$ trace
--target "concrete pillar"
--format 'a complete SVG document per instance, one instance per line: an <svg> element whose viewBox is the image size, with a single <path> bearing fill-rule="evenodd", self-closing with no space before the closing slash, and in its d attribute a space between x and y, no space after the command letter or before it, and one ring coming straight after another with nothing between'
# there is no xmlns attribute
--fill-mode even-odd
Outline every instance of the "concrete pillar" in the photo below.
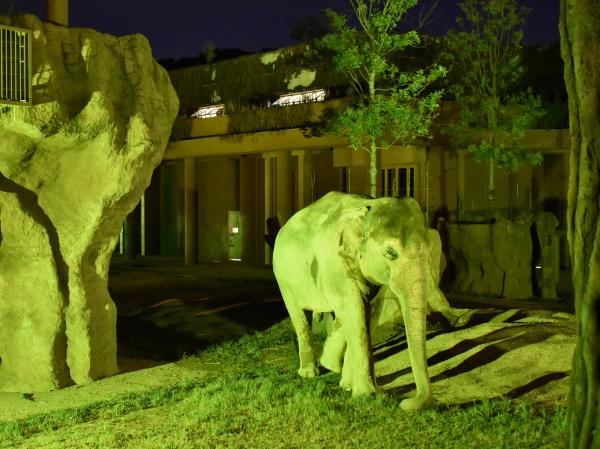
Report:
<svg viewBox="0 0 600 449"><path fill-rule="evenodd" d="M310 204L317 200L316 193L316 187L315 183L316 179L316 175L314 165L314 160L315 152L316 151L312 150L305 155L305 200L306 204Z"/></svg>
<svg viewBox="0 0 600 449"><path fill-rule="evenodd" d="M263 229L263 235L268 233L266 222L266 219L275 215L276 213L274 197L275 174L273 172L276 168L273 163L274 158L276 157L274 153L269 153L267 154L263 154L264 162L264 213L265 221L259 229ZM271 263L271 249L268 244L264 241L264 263L267 264Z"/></svg>
<svg viewBox="0 0 600 449"><path fill-rule="evenodd" d="M305 199L305 166L304 168L305 160L305 150L297 150L292 152L292 155L297 157L297 161L296 194L296 199L297 209L299 210L306 206Z"/></svg>
<svg viewBox="0 0 600 449"><path fill-rule="evenodd" d="M140 205L139 203L130 214L128 214L125 220L124 239L124 253L127 260L135 260L140 253L140 244L141 236L140 232L141 228L140 213Z"/></svg>
<svg viewBox="0 0 600 449"><path fill-rule="evenodd" d="M243 262L257 263L256 242L257 237L260 237L260 241L263 242L262 234L257 236L263 228L262 226L257 226L257 216L261 215L259 211L257 188L258 184L257 171L257 164L260 160L249 157L242 157L240 160L240 208L241 222L240 227L242 242L242 252L241 257Z"/></svg>
<svg viewBox="0 0 600 449"><path fill-rule="evenodd" d="M197 178L196 174L197 170L196 162L195 158L185 158L184 163L184 254L185 264L189 265L197 263L197 205L198 201Z"/></svg>
<svg viewBox="0 0 600 449"><path fill-rule="evenodd" d="M277 154L277 162L276 177L277 181L276 190L276 213L279 219L280 224L283 226L287 220L293 215L292 170L292 156L291 151L279 151Z"/></svg>
<svg viewBox="0 0 600 449"><path fill-rule="evenodd" d="M47 0L46 6L47 14L47 20L54 23L59 25L68 26L69 22L69 0Z"/></svg>
<svg viewBox="0 0 600 449"><path fill-rule="evenodd" d="M298 201L298 209L305 207L314 201L313 180L313 159L312 161L313 151L301 150L296 150L293 154L298 156L298 183L297 187Z"/></svg>

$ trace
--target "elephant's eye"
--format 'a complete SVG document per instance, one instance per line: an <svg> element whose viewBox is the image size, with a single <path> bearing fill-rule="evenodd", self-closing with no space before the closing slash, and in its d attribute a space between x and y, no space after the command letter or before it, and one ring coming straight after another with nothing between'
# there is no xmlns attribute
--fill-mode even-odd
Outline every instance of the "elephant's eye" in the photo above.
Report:
<svg viewBox="0 0 600 449"><path fill-rule="evenodd" d="M389 247L387 247L384 253L384 256L389 259L392 260L394 260L398 258L398 254L397 253L393 248Z"/></svg>

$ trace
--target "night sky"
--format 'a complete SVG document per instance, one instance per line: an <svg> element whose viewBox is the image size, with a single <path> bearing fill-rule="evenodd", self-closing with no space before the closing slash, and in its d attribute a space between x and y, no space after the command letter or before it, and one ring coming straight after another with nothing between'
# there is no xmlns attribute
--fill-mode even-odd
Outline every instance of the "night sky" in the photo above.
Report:
<svg viewBox="0 0 600 449"><path fill-rule="evenodd" d="M139 0L70 0L70 25L74 27L89 27L115 35L138 33L144 34L150 41L156 59L190 57L197 56L209 41L215 42L217 48L239 48L249 51L258 51L265 48L277 48L297 43L289 35L294 23L300 18L307 15L317 15L326 7L340 12L348 11L346 0L220 0L216 1L196 0L179 0L161 1ZM522 0L521 2L532 9L525 28L525 44L551 43L559 40L558 29L559 0ZM453 24L458 11L457 0L441 0L432 18L432 22L420 31L433 34L444 34ZM26 11L45 17L45 0L2 0L0 5L11 5L13 10ZM418 2L423 5L433 0Z"/></svg>

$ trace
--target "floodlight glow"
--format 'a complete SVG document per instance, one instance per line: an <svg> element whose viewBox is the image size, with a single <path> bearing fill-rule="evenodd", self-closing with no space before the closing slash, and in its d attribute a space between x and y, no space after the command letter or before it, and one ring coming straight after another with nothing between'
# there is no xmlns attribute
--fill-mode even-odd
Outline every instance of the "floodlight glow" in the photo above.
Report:
<svg viewBox="0 0 600 449"><path fill-rule="evenodd" d="M282 95L272 104L275 106L284 106L311 102L324 101L325 99L325 89L318 89L316 90L306 91Z"/></svg>
<svg viewBox="0 0 600 449"><path fill-rule="evenodd" d="M232 229L232 233L235 234L239 233L239 228L237 227L233 227Z"/></svg>
<svg viewBox="0 0 600 449"><path fill-rule="evenodd" d="M225 113L225 107L223 103L218 105L204 106L199 108L195 113L190 116L193 118L209 118L216 117Z"/></svg>

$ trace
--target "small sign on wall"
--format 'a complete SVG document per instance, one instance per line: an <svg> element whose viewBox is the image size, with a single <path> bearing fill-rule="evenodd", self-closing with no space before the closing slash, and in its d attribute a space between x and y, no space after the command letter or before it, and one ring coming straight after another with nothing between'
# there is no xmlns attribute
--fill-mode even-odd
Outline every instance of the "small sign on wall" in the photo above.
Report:
<svg viewBox="0 0 600 449"><path fill-rule="evenodd" d="M241 244L240 221L240 211L228 211L228 248L229 260L241 261Z"/></svg>

